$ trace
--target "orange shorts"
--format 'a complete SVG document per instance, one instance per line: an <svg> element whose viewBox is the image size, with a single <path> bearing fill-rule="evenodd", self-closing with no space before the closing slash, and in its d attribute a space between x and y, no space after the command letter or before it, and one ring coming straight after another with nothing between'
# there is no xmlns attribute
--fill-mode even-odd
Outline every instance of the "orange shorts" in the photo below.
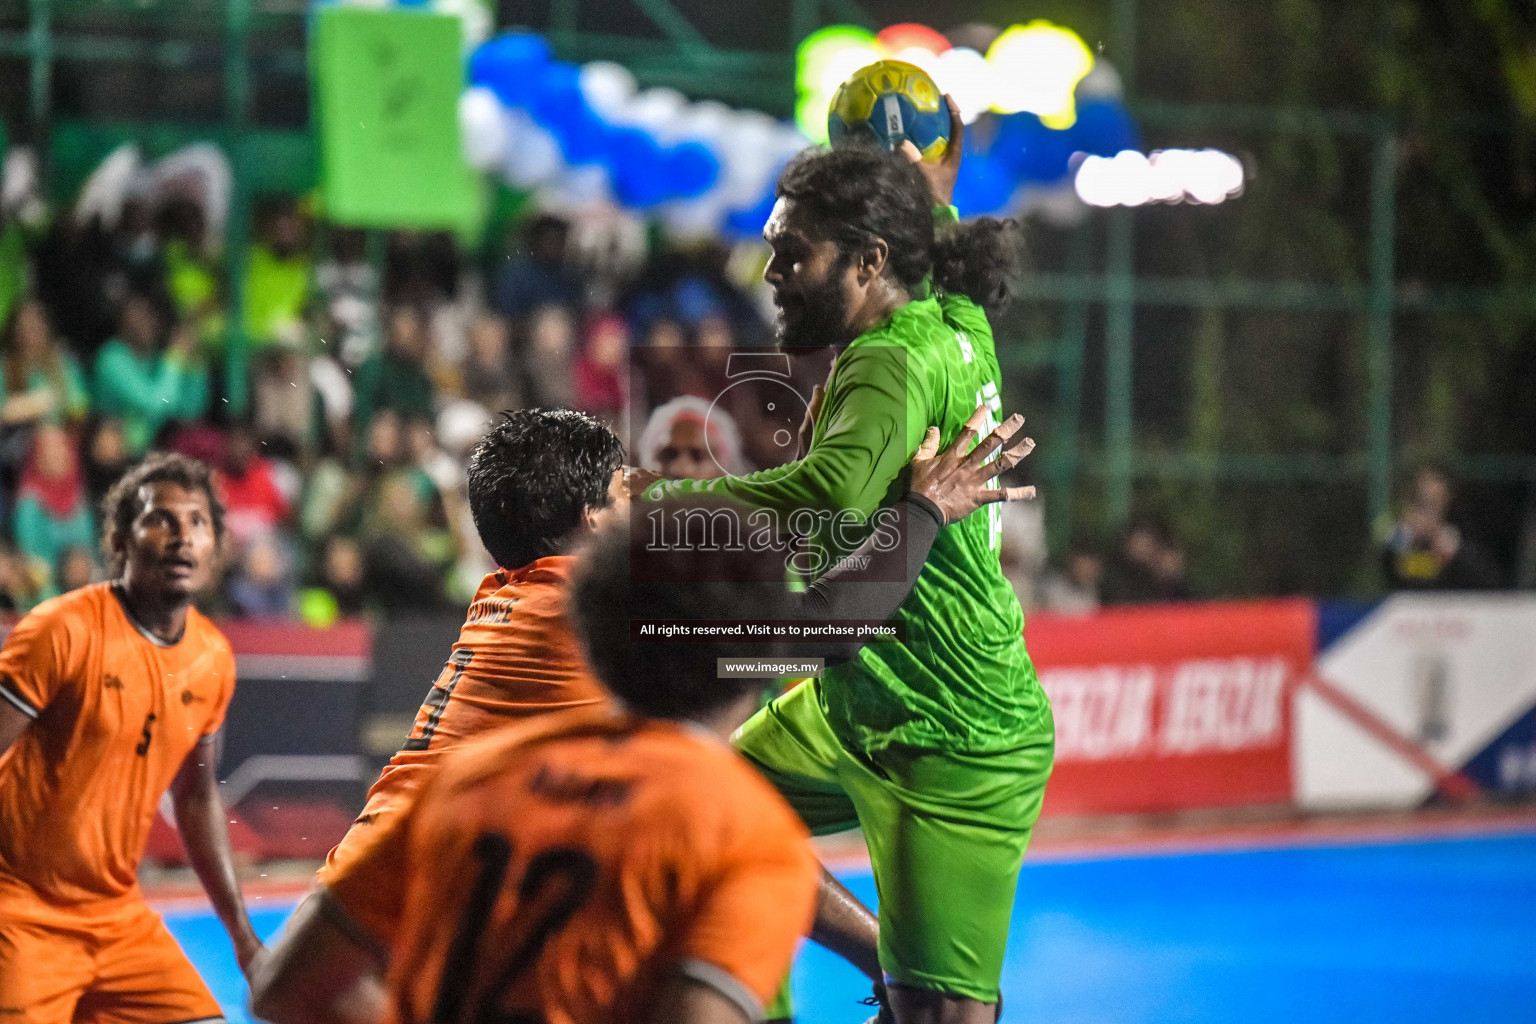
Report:
<svg viewBox="0 0 1536 1024"><path fill-rule="evenodd" d="M222 1009L159 916L138 899L115 908L110 918L76 917L40 904L34 912L9 901L0 913L0 1024L186 1024L224 1020Z"/></svg>

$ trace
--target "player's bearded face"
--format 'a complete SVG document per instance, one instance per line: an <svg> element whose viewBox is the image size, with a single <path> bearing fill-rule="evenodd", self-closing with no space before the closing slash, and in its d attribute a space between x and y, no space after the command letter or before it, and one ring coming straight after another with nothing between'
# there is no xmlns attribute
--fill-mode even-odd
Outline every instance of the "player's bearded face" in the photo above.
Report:
<svg viewBox="0 0 1536 1024"><path fill-rule="evenodd" d="M775 322L776 338L781 347L788 349L818 349L846 341L847 326L850 319L850 302L845 291L843 278L847 263L840 261L821 280L805 283L801 289L791 294L774 293L778 310Z"/></svg>
<svg viewBox="0 0 1536 1024"><path fill-rule="evenodd" d="M813 225L804 222L809 218L788 201L780 198L763 234L773 254L763 276L772 289L776 307L775 332L779 346L788 349L818 349L850 341L848 330L852 305L846 286L851 257L839 252L834 242L820 237Z"/></svg>

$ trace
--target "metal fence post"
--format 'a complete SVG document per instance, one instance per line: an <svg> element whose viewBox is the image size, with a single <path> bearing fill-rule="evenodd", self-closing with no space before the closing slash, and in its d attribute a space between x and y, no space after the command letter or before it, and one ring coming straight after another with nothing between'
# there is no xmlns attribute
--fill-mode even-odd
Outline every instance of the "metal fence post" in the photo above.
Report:
<svg viewBox="0 0 1536 1024"><path fill-rule="evenodd" d="M28 32L29 70L29 113L36 136L33 141L39 148L42 158L41 146L48 133L52 109L52 44L50 0L30 0Z"/></svg>
<svg viewBox="0 0 1536 1024"><path fill-rule="evenodd" d="M250 89L248 53L250 24L250 0L227 0L224 65L225 137L233 177L226 235L226 267L228 300L225 358L225 394L232 417L245 413L248 396L249 340L246 335L244 281L250 230L249 172L245 153Z"/></svg>
<svg viewBox="0 0 1536 1024"><path fill-rule="evenodd" d="M1133 476L1132 426L1133 350L1135 303L1134 234L1133 213L1128 208L1109 211L1106 244L1106 382L1105 420L1106 488L1105 502L1106 524L1114 531L1123 526L1130 513ZM1123 83L1125 103L1133 108L1136 72L1136 0L1112 0L1108 30L1112 59Z"/></svg>
<svg viewBox="0 0 1536 1024"><path fill-rule="evenodd" d="M1392 411L1395 262L1395 174L1397 143L1392 127L1384 119L1375 133L1372 171L1370 284L1367 305L1367 389L1369 511L1371 528L1377 527L1390 515L1393 478Z"/></svg>
<svg viewBox="0 0 1536 1024"><path fill-rule="evenodd" d="M1118 208L1108 212L1106 294L1106 367L1105 386L1106 522L1113 531L1121 528L1130 516L1133 466L1133 352L1135 301L1133 210Z"/></svg>
<svg viewBox="0 0 1536 1024"><path fill-rule="evenodd" d="M1047 514L1046 523L1051 548L1059 554L1064 554L1072 539L1076 484L1079 473L1079 441L1084 363L1089 321L1089 302L1079 298L1064 305L1054 361L1055 389L1050 430L1050 446L1045 465ZM1091 254L1091 232L1086 224L1074 231L1069 251L1069 264L1073 272L1083 272Z"/></svg>

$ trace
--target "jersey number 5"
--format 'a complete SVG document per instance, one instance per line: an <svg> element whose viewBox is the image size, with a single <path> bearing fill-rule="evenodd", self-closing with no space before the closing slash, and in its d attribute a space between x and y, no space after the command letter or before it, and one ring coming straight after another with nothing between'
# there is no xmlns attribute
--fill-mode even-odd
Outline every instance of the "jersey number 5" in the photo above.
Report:
<svg viewBox="0 0 1536 1024"><path fill-rule="evenodd" d="M157 719L157 715L151 711L147 715L142 728L142 738L135 748L135 753L142 757L147 755L152 739L152 726Z"/></svg>
<svg viewBox="0 0 1536 1024"><path fill-rule="evenodd" d="M453 937L431 1016L434 1024L542 1024L540 1016L526 1013L504 1014L494 1008L501 996L515 985L537 961L547 941L565 925L592 894L598 871L597 863L585 851L561 847L543 851L531 860L517 888L516 910L506 929L512 949L495 981L487 985L483 976L476 985L482 939L500 896L513 855L513 842L500 833L488 832L477 837L472 849L479 868L461 919ZM499 949L487 955L499 958Z"/></svg>

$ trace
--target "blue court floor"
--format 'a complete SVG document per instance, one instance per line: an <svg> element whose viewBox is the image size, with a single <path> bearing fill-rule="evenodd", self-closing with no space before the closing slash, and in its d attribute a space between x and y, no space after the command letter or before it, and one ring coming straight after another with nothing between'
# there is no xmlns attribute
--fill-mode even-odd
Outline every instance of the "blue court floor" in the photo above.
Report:
<svg viewBox="0 0 1536 1024"><path fill-rule="evenodd" d="M1005 1021L1089 1024L1307 1024L1381 1022L1507 1022L1536 1020L1536 832L1488 837L1091 858L1030 863L1022 874L1004 973ZM799 1019L808 1024L851 1024L869 1013L855 1001L869 992L860 975L809 943L795 969ZM244 1021L244 988L221 928L210 913L171 913L166 920L228 1010L231 1023ZM292 906L258 911L255 925L264 936L276 930ZM873 881L866 871L843 879L864 899L874 901Z"/></svg>

